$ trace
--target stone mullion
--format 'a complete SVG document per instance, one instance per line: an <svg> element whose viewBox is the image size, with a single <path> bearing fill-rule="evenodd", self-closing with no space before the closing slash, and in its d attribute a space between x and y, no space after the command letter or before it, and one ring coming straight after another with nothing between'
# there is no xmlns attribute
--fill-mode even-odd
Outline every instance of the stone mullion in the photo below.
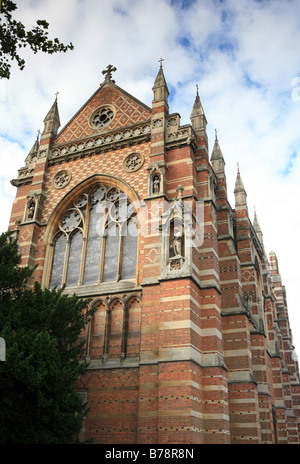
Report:
<svg viewBox="0 0 300 464"><path fill-rule="evenodd" d="M86 213L83 230L83 241L82 252L80 269L79 280L78 284L80 287L83 283L84 271L85 265L85 261L87 245L87 241L89 226L89 215L90 210L89 206L89 202L87 202Z"/></svg>
<svg viewBox="0 0 300 464"><path fill-rule="evenodd" d="M55 243L54 242L50 244L50 254L49 261L51 264L48 268L46 282L45 288L49 288L51 274L53 262L54 252Z"/></svg>
<svg viewBox="0 0 300 464"><path fill-rule="evenodd" d="M105 259L106 235L105 231L108 212L109 211L105 210L103 220L103 226L101 242L100 264L99 269L99 273L98 286L103 280L104 260Z"/></svg>
<svg viewBox="0 0 300 464"><path fill-rule="evenodd" d="M119 225L119 247L118 262L117 275L117 279L116 277L117 282L120 280L121 276L122 264L122 260L123 256L122 255L124 239L122 234L121 236L121 232L120 227Z"/></svg>
<svg viewBox="0 0 300 464"><path fill-rule="evenodd" d="M66 282L66 279L67 275L68 265L70 249L70 236L68 236L67 239L65 254L64 264L62 276L62 284L63 286Z"/></svg>
<svg viewBox="0 0 300 464"><path fill-rule="evenodd" d="M123 316L122 333L121 352L121 358L125 358L126 356L127 347L128 331L128 324L129 312L129 308L126 308L126 306L123 302Z"/></svg>
<svg viewBox="0 0 300 464"><path fill-rule="evenodd" d="M105 331L104 341L103 352L103 357L107 358L108 356L109 341L110 337L111 318L111 310L107 308L106 312Z"/></svg>
<svg viewBox="0 0 300 464"><path fill-rule="evenodd" d="M87 340L86 351L86 356L89 357L90 357L91 348L92 344L93 331L94 327L94 315L92 315L89 321L88 326Z"/></svg>

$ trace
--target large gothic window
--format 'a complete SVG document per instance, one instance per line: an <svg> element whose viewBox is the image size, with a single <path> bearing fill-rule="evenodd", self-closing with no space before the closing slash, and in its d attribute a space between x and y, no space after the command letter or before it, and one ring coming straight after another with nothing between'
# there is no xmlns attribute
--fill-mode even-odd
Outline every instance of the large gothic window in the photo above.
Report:
<svg viewBox="0 0 300 464"><path fill-rule="evenodd" d="M136 208L129 200L124 192L115 187L110 187L103 184L98 184L88 191L80 195L75 201L72 206L63 213L59 221L51 243L53 251L51 269L49 279L49 288L64 285L70 287L100 284L104 282L116 282L122 279L134 279L136 275L137 243L138 228Z"/></svg>

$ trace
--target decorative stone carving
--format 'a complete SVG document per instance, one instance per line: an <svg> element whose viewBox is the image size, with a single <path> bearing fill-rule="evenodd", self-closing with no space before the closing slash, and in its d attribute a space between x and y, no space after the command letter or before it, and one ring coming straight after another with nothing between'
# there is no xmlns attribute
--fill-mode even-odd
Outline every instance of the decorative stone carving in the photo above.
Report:
<svg viewBox="0 0 300 464"><path fill-rule="evenodd" d="M170 266L170 270L180 270L183 264L183 258L170 258L170 263L169 261Z"/></svg>
<svg viewBox="0 0 300 464"><path fill-rule="evenodd" d="M26 178L32 176L34 172L34 168L32 169L30 169L26 167L19 169L18 174L18 179L21 178Z"/></svg>
<svg viewBox="0 0 300 464"><path fill-rule="evenodd" d="M139 125L131 129L127 129L122 131L113 132L108 135L99 136L99 135L94 138L85 141L81 141L76 144L73 143L59 147L54 148L50 151L49 160L51 161L62 158L65 159L69 157L72 157L80 152L80 153L91 150L96 150L100 148L105 149L110 149L114 146L116 148L125 146L123 144L129 145L133 141L143 141L148 140L151 130L150 123L145 123L147 124Z"/></svg>
<svg viewBox="0 0 300 464"><path fill-rule="evenodd" d="M66 187L69 183L71 179L71 174L70 172L66 170L61 170L63 171L58 172L53 179L53 185L56 189L60 189Z"/></svg>
<svg viewBox="0 0 300 464"><path fill-rule="evenodd" d="M185 145L191 145L192 149L196 149L196 137L192 127L187 125L178 127L175 125L169 125L166 136L166 149L172 149L173 147L177 147Z"/></svg>
<svg viewBox="0 0 300 464"><path fill-rule="evenodd" d="M158 119L153 120L153 128L155 128L162 127L163 125L163 120L160 118Z"/></svg>
<svg viewBox="0 0 300 464"><path fill-rule="evenodd" d="M178 126L178 122L176 117L169 117L167 121L167 127L176 126Z"/></svg>
<svg viewBox="0 0 300 464"><path fill-rule="evenodd" d="M144 158L138 153L130 153L124 160L123 165L123 169L128 172L134 172L138 170L142 167L144 160Z"/></svg>

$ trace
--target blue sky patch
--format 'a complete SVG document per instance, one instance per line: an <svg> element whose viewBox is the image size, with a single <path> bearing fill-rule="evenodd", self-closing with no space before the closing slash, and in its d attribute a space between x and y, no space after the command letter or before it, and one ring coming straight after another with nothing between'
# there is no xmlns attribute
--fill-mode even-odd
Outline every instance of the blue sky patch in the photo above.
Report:
<svg viewBox="0 0 300 464"><path fill-rule="evenodd" d="M262 86L259 82L252 79L249 75L250 74L245 73L243 77L244 77L245 82L248 88L254 88L258 89L262 88Z"/></svg>
<svg viewBox="0 0 300 464"><path fill-rule="evenodd" d="M119 14L121 16L127 16L128 14L128 12L124 10L124 9L119 6L117 6L113 7L113 9L114 13Z"/></svg>
<svg viewBox="0 0 300 464"><path fill-rule="evenodd" d="M178 42L182 47L186 48L189 48L191 44L188 38L186 37L180 37L178 38Z"/></svg>
<svg viewBox="0 0 300 464"><path fill-rule="evenodd" d="M169 84L168 83L168 88L170 93L169 98L169 103L172 103L176 94L176 88Z"/></svg>
<svg viewBox="0 0 300 464"><path fill-rule="evenodd" d="M294 164L294 162L298 156L298 154L295 150L290 156L286 165L282 171L281 170L281 174L284 176L288 176L291 172Z"/></svg>
<svg viewBox="0 0 300 464"><path fill-rule="evenodd" d="M221 41L218 45L218 49L222 52L225 53L233 53L236 49L236 47L234 43L229 40L223 40L225 41Z"/></svg>
<svg viewBox="0 0 300 464"><path fill-rule="evenodd" d="M27 150L28 148L27 144L20 138L21 139L15 138L13 137L8 134L2 134L1 137L6 141L10 143L18 145L22 150ZM31 131L25 131L24 136L24 138L29 135L33 135ZM29 150L31 149L35 141L34 134L32 140L32 144L29 149Z"/></svg>
<svg viewBox="0 0 300 464"><path fill-rule="evenodd" d="M180 9L187 10L195 3L198 1L196 0L171 0L170 4L173 6L174 5L179 7Z"/></svg>

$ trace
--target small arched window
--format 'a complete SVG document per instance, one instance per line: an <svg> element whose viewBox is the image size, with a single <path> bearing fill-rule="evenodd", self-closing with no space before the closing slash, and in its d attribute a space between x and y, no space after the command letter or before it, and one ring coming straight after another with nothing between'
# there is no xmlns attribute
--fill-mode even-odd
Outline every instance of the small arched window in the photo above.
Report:
<svg viewBox="0 0 300 464"><path fill-rule="evenodd" d="M98 285L104 282L116 282L122 279L134 279L136 275L137 243L138 227L137 214L135 206L120 189L102 184L98 184L90 190L80 195L75 201L72 206L63 213L58 223L56 231L52 239L52 255L51 270L49 276L49 288L58 287L65 284L67 288L85 285Z"/></svg>

